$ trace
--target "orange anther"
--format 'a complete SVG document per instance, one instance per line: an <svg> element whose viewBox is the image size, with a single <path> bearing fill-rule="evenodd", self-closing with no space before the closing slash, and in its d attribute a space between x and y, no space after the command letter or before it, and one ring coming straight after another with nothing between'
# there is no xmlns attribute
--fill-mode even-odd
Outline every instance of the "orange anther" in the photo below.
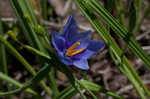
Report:
<svg viewBox="0 0 150 99"><path fill-rule="evenodd" d="M81 44L80 43L80 42L78 42L76 43L69 48L68 49L68 50L72 50Z"/></svg>
<svg viewBox="0 0 150 99"><path fill-rule="evenodd" d="M85 48L83 48L79 50L75 49L76 47L80 45L80 42L78 42L76 43L69 48L68 48L66 52L66 56L72 56L77 54L85 50Z"/></svg>
<svg viewBox="0 0 150 99"><path fill-rule="evenodd" d="M84 48L81 49L76 51L71 54L72 56L84 51L86 49Z"/></svg>

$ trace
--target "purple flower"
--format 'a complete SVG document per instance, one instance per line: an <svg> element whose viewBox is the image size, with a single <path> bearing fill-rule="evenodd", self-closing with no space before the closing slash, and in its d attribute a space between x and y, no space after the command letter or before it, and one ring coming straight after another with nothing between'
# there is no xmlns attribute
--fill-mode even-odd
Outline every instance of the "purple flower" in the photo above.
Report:
<svg viewBox="0 0 150 99"><path fill-rule="evenodd" d="M87 59L88 59L101 49L104 45L104 42L100 42L95 40L90 40L91 35L91 31L81 32L83 33L78 33L78 27L76 23L73 15L72 14L69 18L69 19L62 32L63 33L59 35L57 32L52 32L52 43L56 49L57 50L60 61L67 65L73 65L81 69L85 70L89 69L88 63Z"/></svg>

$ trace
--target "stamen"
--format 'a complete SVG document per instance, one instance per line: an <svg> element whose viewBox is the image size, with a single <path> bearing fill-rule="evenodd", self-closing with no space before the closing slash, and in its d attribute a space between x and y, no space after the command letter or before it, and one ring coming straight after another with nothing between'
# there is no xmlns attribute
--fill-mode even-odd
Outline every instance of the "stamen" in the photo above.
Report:
<svg viewBox="0 0 150 99"><path fill-rule="evenodd" d="M76 51L72 53L72 56L77 54L85 50L85 48L83 48L81 49Z"/></svg>
<svg viewBox="0 0 150 99"><path fill-rule="evenodd" d="M78 42L76 43L69 48L68 49L68 50L72 50L81 44L80 43L80 42Z"/></svg>
<svg viewBox="0 0 150 99"><path fill-rule="evenodd" d="M80 42L78 42L76 43L69 48L68 48L66 52L66 56L72 56L77 54L85 50L85 48L83 48L79 50L75 49L76 47L80 45Z"/></svg>

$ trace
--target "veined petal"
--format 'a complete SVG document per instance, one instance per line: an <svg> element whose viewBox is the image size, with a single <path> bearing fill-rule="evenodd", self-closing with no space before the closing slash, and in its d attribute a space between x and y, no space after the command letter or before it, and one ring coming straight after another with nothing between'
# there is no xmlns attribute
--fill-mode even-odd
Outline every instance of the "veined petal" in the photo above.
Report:
<svg viewBox="0 0 150 99"><path fill-rule="evenodd" d="M75 60L73 61L73 65L74 65L78 68L85 70L88 70L89 68L88 63L89 62L85 59L81 60Z"/></svg>
<svg viewBox="0 0 150 99"><path fill-rule="evenodd" d="M79 40L87 40L91 38L91 31L89 30L90 31L82 32L81 32L76 35L71 37L71 43L74 43Z"/></svg>
<svg viewBox="0 0 150 99"><path fill-rule="evenodd" d="M70 57L63 55L65 54L60 52L59 51L58 56L61 62L67 65L72 65L73 63L72 64L72 59Z"/></svg>
<svg viewBox="0 0 150 99"><path fill-rule="evenodd" d="M52 43L54 47L55 47L57 51L61 51L62 52L65 48L65 39L56 32L54 32L56 31L52 32Z"/></svg>
<svg viewBox="0 0 150 99"><path fill-rule="evenodd" d="M62 36L68 41L70 41L72 37L75 37L73 36L77 35L78 27L75 21L74 16L75 15L70 15L70 16L67 23L64 28L62 32Z"/></svg>
<svg viewBox="0 0 150 99"><path fill-rule="evenodd" d="M87 49L94 52L98 52L103 46L104 48L104 42L102 42L94 40L90 40L88 41L89 43Z"/></svg>
<svg viewBox="0 0 150 99"><path fill-rule="evenodd" d="M73 56L73 59L88 59L96 53L104 46L104 42L100 42L95 40L88 40L87 43L88 41L88 45L85 51L83 51L83 52Z"/></svg>
<svg viewBox="0 0 150 99"><path fill-rule="evenodd" d="M81 50L79 49L86 48L87 48L89 44L88 41L89 40L81 39L76 42L80 42L80 45L75 48L76 49Z"/></svg>

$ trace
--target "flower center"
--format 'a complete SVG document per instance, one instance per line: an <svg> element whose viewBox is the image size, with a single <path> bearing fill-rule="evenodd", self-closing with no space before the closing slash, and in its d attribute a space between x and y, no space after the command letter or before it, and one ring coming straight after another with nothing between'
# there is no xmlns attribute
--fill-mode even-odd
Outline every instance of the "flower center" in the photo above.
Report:
<svg viewBox="0 0 150 99"><path fill-rule="evenodd" d="M76 43L69 48L68 48L66 52L66 56L72 56L84 51L86 49L84 48L78 50L76 49L75 48L80 45L80 42L78 42Z"/></svg>

